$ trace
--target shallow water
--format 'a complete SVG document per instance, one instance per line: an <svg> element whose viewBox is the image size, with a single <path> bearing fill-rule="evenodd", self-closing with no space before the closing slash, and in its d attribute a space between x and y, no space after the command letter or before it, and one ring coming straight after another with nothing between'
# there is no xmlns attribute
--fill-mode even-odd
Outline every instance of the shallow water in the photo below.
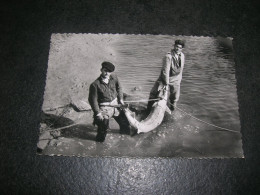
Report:
<svg viewBox="0 0 260 195"><path fill-rule="evenodd" d="M183 52L186 58L181 87L181 96L178 104L180 109L185 107L191 114L200 119L218 126L234 130L240 131L240 125L236 90L235 67L234 58L232 48L224 47L216 38L208 37L203 37L156 35L121 35L117 42L112 46L116 52L117 65L116 70L123 86L124 92L135 95L137 99L148 99L150 90L160 73L163 57L171 50L174 39L182 39L186 41L186 46ZM211 130L216 127L210 127Z"/></svg>

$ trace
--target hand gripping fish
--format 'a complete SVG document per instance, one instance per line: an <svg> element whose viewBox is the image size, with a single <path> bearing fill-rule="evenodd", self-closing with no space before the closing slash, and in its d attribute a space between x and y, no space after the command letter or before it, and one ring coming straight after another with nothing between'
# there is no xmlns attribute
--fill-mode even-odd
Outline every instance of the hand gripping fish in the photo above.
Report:
<svg viewBox="0 0 260 195"><path fill-rule="evenodd" d="M147 117L147 118L139 122L133 116L132 118L131 112L128 107L123 109L126 116L131 126L137 129L137 133L148 132L154 129L160 125L164 117L164 115L165 111L170 112L169 108L167 106L167 102L168 92L167 87L166 87L161 84L160 84L158 88L160 100L159 100L153 104L150 114Z"/></svg>

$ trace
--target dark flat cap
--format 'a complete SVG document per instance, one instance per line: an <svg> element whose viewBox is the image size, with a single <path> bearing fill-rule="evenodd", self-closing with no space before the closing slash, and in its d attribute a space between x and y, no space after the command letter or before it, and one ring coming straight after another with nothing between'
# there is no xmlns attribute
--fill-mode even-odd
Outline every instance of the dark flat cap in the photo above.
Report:
<svg viewBox="0 0 260 195"><path fill-rule="evenodd" d="M113 72L115 69L115 67L112 63L108 62L104 61L106 62L104 62L100 65L102 65L102 68L106 68L108 72Z"/></svg>

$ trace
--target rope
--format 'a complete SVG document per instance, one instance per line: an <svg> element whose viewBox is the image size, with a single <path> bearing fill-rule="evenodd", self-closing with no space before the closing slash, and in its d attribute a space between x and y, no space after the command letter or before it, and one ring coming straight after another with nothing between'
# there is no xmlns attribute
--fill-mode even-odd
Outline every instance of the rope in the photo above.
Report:
<svg viewBox="0 0 260 195"><path fill-rule="evenodd" d="M49 129L45 131L51 132L52 131L56 131L64 129L75 126L80 124L81 123L77 123L73 124L66 126L54 129Z"/></svg>
<svg viewBox="0 0 260 195"><path fill-rule="evenodd" d="M176 108L187 115L201 122L214 127L224 130L235 133L240 133L237 131L221 127L207 122L197 118L186 112L176 106L174 107ZM125 103L138 102L147 102L151 101L160 100L160 98L155 98L157 99L152 99L144 100L146 99L131 101L124 101ZM55 129L47 130L48 131L53 131L60 130L74 126L79 125L77 124L78 123L74 124L63 127ZM65 114L66 110L62 112L59 116L63 116L61 115ZM172 105L174 104L168 103Z"/></svg>
<svg viewBox="0 0 260 195"><path fill-rule="evenodd" d="M190 114L189 114L186 112L177 107L176 107L177 109L189 116L201 122L214 127L224 130L235 133L240 133L237 131L221 127L207 122L202 120L195 117ZM157 98L157 99L142 100L136 101L138 100L134 101L123 101L126 102L146 102L151 101L158 100L161 98ZM174 104L169 103L172 105Z"/></svg>
<svg viewBox="0 0 260 195"><path fill-rule="evenodd" d="M160 98L158 98L154 99L145 100L145 99L140 100L128 101L123 101L126 103L139 102L146 102L153 101L160 100Z"/></svg>
<svg viewBox="0 0 260 195"><path fill-rule="evenodd" d="M55 131L64 129L78 125L80 123L75 123L77 124L73 124L66 126L54 129L49 129L45 131L47 131L52 132L50 131ZM157 99L152 99L146 100L142 99L144 100L132 101L124 101L125 103L136 102L145 102L158 100L161 98L155 98ZM64 111L63 109L63 112L57 117L60 117L64 115L67 110ZM50 126L48 126L48 128L52 128L50 127L52 126L60 119L57 119L57 120L53 122L55 123ZM134 119L135 117L135 112L134 114ZM65 105L64 107L66 107Z"/></svg>
<svg viewBox="0 0 260 195"><path fill-rule="evenodd" d="M208 125L213 126L220 129L225 130L230 132L239 133L238 131L233 130L221 127L207 122L202 120L195 117L190 114L189 114L186 112L177 107L176 106L177 109L189 116L195 119ZM171 102L170 104L172 105Z"/></svg>
<svg viewBox="0 0 260 195"><path fill-rule="evenodd" d="M206 124L220 129L225 130L230 132L239 133L238 131L233 130L221 127L207 122L202 120L195 117L190 114L189 114L186 112L177 107L176 107L177 109L189 116L201 122ZM141 99L143 100L129 101L124 101L124 102L128 103L127 102L131 103L129 102L145 102L158 100L161 98L156 98L158 99L151 99L147 100ZM172 105L174 104L169 103Z"/></svg>

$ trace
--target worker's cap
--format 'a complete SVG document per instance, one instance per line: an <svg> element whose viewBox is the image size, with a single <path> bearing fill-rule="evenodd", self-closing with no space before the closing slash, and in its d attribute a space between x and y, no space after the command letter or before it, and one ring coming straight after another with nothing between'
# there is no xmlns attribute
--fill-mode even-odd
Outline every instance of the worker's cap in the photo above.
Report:
<svg viewBox="0 0 260 195"><path fill-rule="evenodd" d="M182 40L175 40L175 44L173 45L182 45L182 48L186 47L185 46L185 42Z"/></svg>
<svg viewBox="0 0 260 195"><path fill-rule="evenodd" d="M115 67L112 63L108 62L104 61L106 62L104 62L100 65L102 65L102 70L103 68L107 69L108 72L113 72L115 69Z"/></svg>

